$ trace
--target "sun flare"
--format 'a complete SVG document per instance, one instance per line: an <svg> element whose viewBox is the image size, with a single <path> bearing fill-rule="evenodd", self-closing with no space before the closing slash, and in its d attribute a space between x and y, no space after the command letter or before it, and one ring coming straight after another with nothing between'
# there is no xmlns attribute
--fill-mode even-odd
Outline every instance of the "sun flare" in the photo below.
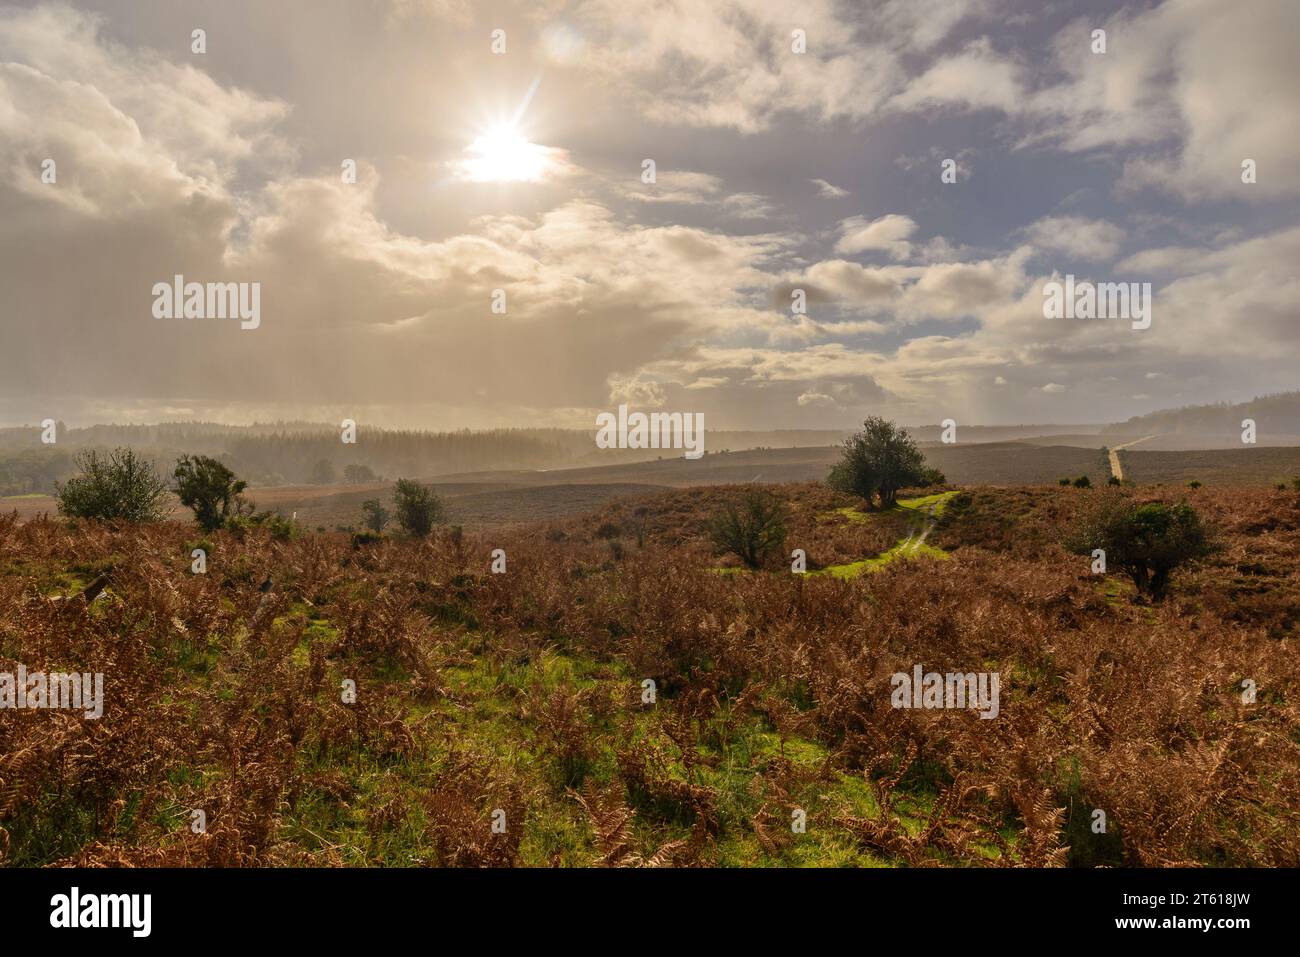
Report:
<svg viewBox="0 0 1300 957"><path fill-rule="evenodd" d="M558 167L554 155L556 150L530 142L512 126L498 126L477 137L467 149L468 158L462 161L461 167L464 178L474 182L540 182Z"/></svg>

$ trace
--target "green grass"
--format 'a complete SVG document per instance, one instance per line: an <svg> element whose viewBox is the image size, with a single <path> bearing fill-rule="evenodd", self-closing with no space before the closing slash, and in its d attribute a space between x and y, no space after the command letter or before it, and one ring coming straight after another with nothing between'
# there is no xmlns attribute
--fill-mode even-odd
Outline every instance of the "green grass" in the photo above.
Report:
<svg viewBox="0 0 1300 957"><path fill-rule="evenodd" d="M853 578L865 573L878 571L891 562L902 559L911 559L921 557L945 560L950 557L947 552L924 543L917 545L908 540L904 540L879 556L850 563L828 566L808 574L815 575L828 575L843 579Z"/></svg>
<svg viewBox="0 0 1300 957"><path fill-rule="evenodd" d="M809 574L829 575L836 578L847 579L869 572L877 571L893 561L923 557L944 560L949 557L948 553L936 547L915 541L923 526L915 526L907 538L901 540L893 547L877 556L848 563L829 566ZM912 513L924 522L941 517L946 506L959 492L949 491L908 499L900 499L888 513ZM846 517L849 521L860 524L869 521L873 513L865 513L852 507L845 507L823 515L818 518Z"/></svg>
<svg viewBox="0 0 1300 957"><path fill-rule="evenodd" d="M592 827L559 774L555 750L526 704L557 690L567 693L592 689L612 696L636 685L635 675L620 664L602 663L548 649L504 662L478 657L470 665L444 668L450 696L426 708L412 709L406 720L443 725L445 731L417 754L395 759L372 754L364 746L355 752L300 756L300 768L311 783L282 818L279 837L315 851L328 851L348 865L398 867L438 863L426 833L428 821L420 800L435 784L454 746L456 751L490 755L505 775L532 798L519 849L524 866L586 866L599 856ZM822 770L831 752L813 740L777 734L761 714L736 714L725 704L702 725L693 755L683 755L665 731L661 712L652 706L614 716L583 708L579 713L592 754L585 773L598 789L620 792L616 750L638 741L662 754L659 776L710 788L719 826L708 858L718 866L882 867L897 864L863 847L833 819L842 815L873 817L880 813L869 784L858 774ZM672 840L688 840L693 822L689 809L670 813L649 796L632 793L626 801L635 811L633 845L644 856ZM778 767L790 767L788 799L755 782ZM391 801L407 809L404 815L376 830L369 821L372 810ZM920 794L902 810L906 826L921 827L930 797ZM768 851L753 821L762 809L775 852ZM790 824L795 807L806 811L806 831L794 834Z"/></svg>
<svg viewBox="0 0 1300 957"><path fill-rule="evenodd" d="M897 500L898 509L926 512L930 505L934 505L933 517L938 518L942 515L948 503L958 494L958 490L954 490L915 498Z"/></svg>

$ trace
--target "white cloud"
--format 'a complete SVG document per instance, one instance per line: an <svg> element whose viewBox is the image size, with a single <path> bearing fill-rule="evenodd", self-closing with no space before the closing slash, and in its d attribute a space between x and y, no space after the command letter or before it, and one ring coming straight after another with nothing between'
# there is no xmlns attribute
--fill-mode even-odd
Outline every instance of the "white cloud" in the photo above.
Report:
<svg viewBox="0 0 1300 957"><path fill-rule="evenodd" d="M888 102L891 109L908 111L930 106L952 105L971 109L996 108L1008 113L1018 109L1023 95L1023 85L1020 66L996 53L986 37L972 42L960 53L939 60Z"/></svg>
<svg viewBox="0 0 1300 957"><path fill-rule="evenodd" d="M839 224L840 236L834 247L837 253L851 255L866 251L884 251L897 260L906 259L911 251L911 244L907 240L917 229L917 223L908 216L889 214L869 222L864 217L856 216L844 220Z"/></svg>
<svg viewBox="0 0 1300 957"><path fill-rule="evenodd" d="M1067 253L1077 258L1092 261L1106 261L1114 258L1118 252L1124 239L1124 231L1110 222L1077 216L1053 216L1038 220L1025 230L1028 240L1037 247Z"/></svg>
<svg viewBox="0 0 1300 957"><path fill-rule="evenodd" d="M843 198L850 195L850 191L834 185L823 179L815 178L809 181L818 186L819 194L822 198Z"/></svg>
<svg viewBox="0 0 1300 957"><path fill-rule="evenodd" d="M772 215L773 207L768 197L752 192L729 192L723 179L715 175L688 170L664 170L656 172L656 182L649 184L643 183L638 179L632 184L621 182L615 185L614 192L621 197L641 203L712 207L720 213L742 219L762 219Z"/></svg>
<svg viewBox="0 0 1300 957"><path fill-rule="evenodd" d="M733 0L727 4L706 0L647 0L632 17L623 0L583 0L569 14L580 30L590 38L580 68L595 72L638 105L644 114L657 122L731 128L750 133L765 129L783 112L800 112L824 121L840 118L861 119L870 115L902 78L898 57L885 43L873 42L869 31L860 36L835 0L809 0L794 17L786 6L765 0ZM796 27L807 32L807 53L792 52L791 30Z"/></svg>
<svg viewBox="0 0 1300 957"><path fill-rule="evenodd" d="M823 393L809 392L803 392L797 397L796 401L799 406L809 406L820 407L833 406L836 400L831 396Z"/></svg>

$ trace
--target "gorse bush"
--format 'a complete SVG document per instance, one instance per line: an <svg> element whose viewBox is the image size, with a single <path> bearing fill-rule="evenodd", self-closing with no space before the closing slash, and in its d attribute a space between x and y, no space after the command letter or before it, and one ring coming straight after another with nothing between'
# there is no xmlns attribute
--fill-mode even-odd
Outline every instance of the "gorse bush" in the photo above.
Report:
<svg viewBox="0 0 1300 957"><path fill-rule="evenodd" d="M915 486L921 488L929 488L947 485L947 480L945 475L941 470L931 467L926 467L922 469L920 477Z"/></svg>
<svg viewBox="0 0 1300 957"><path fill-rule="evenodd" d="M243 510L227 519L224 527L241 539L252 530L262 529L268 532L273 539L280 541L288 541L298 536L301 530L297 523L291 518L270 510L257 512L249 510Z"/></svg>
<svg viewBox="0 0 1300 957"><path fill-rule="evenodd" d="M407 534L417 537L427 537L435 525L444 521L444 507L441 500L430 487L408 479L398 479L394 492L394 501L397 520L400 526Z"/></svg>
<svg viewBox="0 0 1300 957"><path fill-rule="evenodd" d="M756 569L764 567L772 555L780 551L784 543L786 535L785 515L781 503L769 494L760 490L752 490L745 495L740 503L729 502L713 517L708 526L708 533L717 554L732 554L741 560L747 568Z"/></svg>
<svg viewBox="0 0 1300 957"><path fill-rule="evenodd" d="M165 483L152 464L130 449L120 447L105 455L93 449L77 454L76 461L80 474L57 486L58 511L63 515L77 518L142 522L156 521L162 518L168 491Z"/></svg>
<svg viewBox="0 0 1300 957"><path fill-rule="evenodd" d="M1088 553L1097 548L1104 550L1107 566L1117 568L1129 576L1140 594L1158 602L1166 596L1172 572L1180 567L1209 555L1214 549L1213 540L1194 509L1186 503L1173 505L1163 502L1138 503L1123 495L1111 492L1086 513L1067 542L1077 553Z"/></svg>
<svg viewBox="0 0 1300 957"><path fill-rule="evenodd" d="M199 455L180 457L174 470L175 490L182 504L193 509L197 523L208 531L221 527L231 518L241 513L245 506L240 497L247 486L224 463L212 458Z"/></svg>
<svg viewBox="0 0 1300 957"><path fill-rule="evenodd" d="M364 514L364 526L375 534L381 533L389 521L391 516L389 510L377 499L370 499L362 502L362 510Z"/></svg>

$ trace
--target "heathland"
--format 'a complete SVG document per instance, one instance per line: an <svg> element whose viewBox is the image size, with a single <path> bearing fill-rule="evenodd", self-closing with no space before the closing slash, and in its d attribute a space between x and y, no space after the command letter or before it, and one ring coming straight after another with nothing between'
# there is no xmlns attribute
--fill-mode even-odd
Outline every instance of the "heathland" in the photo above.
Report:
<svg viewBox="0 0 1300 957"><path fill-rule="evenodd" d="M1189 503L1213 531L1219 550L1175 576L1167 599L1150 604L1118 573L1094 574L1088 557L1066 551L1061 537L1106 489L1026 484L904 492L896 508L864 513L859 499L759 471L713 487L631 488L575 512L533 504L582 483L508 483L496 492L519 495L508 521L445 526L422 540L278 526L202 532L182 521L116 525L51 518L0 518L0 667L104 673L106 707L97 722L58 710L0 711L0 859L9 864L301 865L1284 865L1300 865L1300 655L1300 493L1288 487L1138 485L1123 492L1141 499ZM804 549L809 574L793 574L786 559L765 570L723 574L703 528L722 505L760 486L786 509L785 551ZM970 711L892 708L889 676L920 665L927 671L1000 674L1002 701L994 721ZM1067 472L1106 475L1096 447ZM1041 481L1054 483L1065 463L1053 461ZM202 548L207 569L196 575L191 555Z"/></svg>

